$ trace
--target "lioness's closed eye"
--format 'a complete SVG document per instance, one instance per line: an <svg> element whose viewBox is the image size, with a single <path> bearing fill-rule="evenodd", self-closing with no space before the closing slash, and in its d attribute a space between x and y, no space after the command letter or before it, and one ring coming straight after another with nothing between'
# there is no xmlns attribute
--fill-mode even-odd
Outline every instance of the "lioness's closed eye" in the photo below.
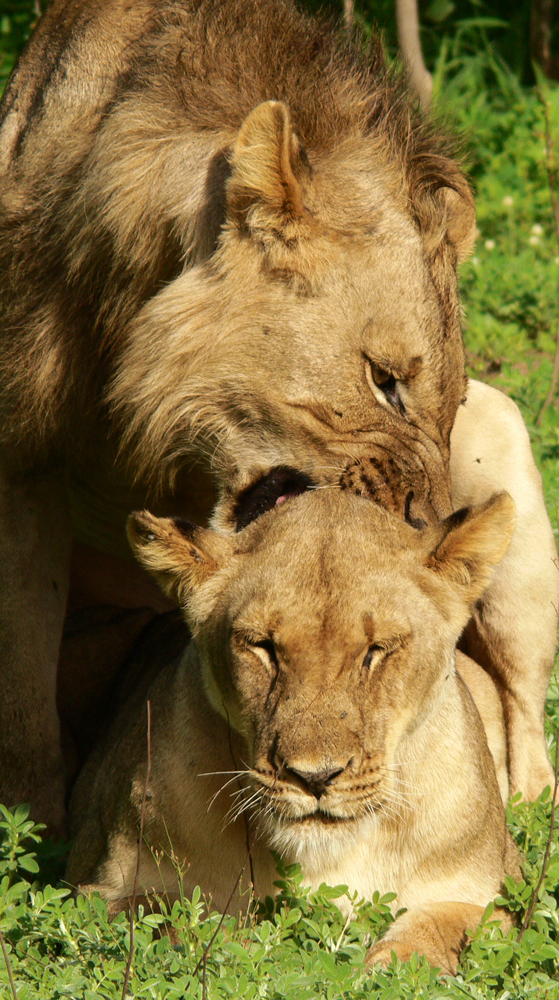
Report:
<svg viewBox="0 0 559 1000"><path fill-rule="evenodd" d="M480 717L459 671L464 667L475 696L479 686L495 753L505 754L499 699L486 694L487 676L454 649L472 609L508 546L514 524L514 505L506 493L420 532L369 501L335 491L315 491L291 498L233 537L143 512L129 519L129 537L136 556L179 601L194 638L179 663L170 663L150 688L152 761L140 874L143 891L179 892L177 871L169 857L169 845L184 865L184 889L200 885L218 907L224 907L245 861L249 836L256 893L272 893L275 873L270 847L290 862L300 862L309 884L342 883L369 899L375 890L398 892L396 907L408 908L370 953L371 961L388 961L393 948L404 959L417 949L447 971L454 971L466 931L478 922L488 901L499 892L505 875L518 873L518 857L507 830L494 766ZM72 805L76 838L69 861L68 880L97 887L117 909L130 897L135 874L139 816L146 775L145 696L129 703L78 783ZM244 905L236 895L232 907Z"/></svg>

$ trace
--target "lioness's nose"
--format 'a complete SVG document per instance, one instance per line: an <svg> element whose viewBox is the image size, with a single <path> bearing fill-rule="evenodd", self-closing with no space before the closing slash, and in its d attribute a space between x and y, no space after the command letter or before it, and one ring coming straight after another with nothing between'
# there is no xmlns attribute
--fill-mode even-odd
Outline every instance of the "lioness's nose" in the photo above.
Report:
<svg viewBox="0 0 559 1000"><path fill-rule="evenodd" d="M337 777L346 769L343 766L332 770L327 770L312 772L302 771L284 762L284 770L289 773L296 776L319 801L325 790L332 782Z"/></svg>

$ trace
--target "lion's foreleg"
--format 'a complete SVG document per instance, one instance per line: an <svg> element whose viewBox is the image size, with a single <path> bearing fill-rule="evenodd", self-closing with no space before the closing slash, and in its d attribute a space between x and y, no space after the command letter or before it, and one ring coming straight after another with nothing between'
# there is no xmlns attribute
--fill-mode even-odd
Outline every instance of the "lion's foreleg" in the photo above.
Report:
<svg viewBox="0 0 559 1000"><path fill-rule="evenodd" d="M505 490L514 498L517 512L517 524L510 548L495 572L492 583L477 608L465 636L466 651L492 674L502 697L507 728L509 767L512 793L520 791L529 799L535 798L552 779L552 771L547 754L544 733L544 702L554 659L559 601L559 571L556 548L543 497L540 476L535 465L526 428L516 405L496 389L470 380L466 404L459 408L451 438L451 461L452 499L454 508L485 501L493 492Z"/></svg>
<svg viewBox="0 0 559 1000"><path fill-rule="evenodd" d="M58 473L32 480L11 477L0 469L0 660L1 668L0 717L0 800L9 806L30 801L33 818L46 822L53 833L62 833L64 828L64 771L60 743L60 729L56 704L56 682L59 647L67 599L71 535L63 477Z"/></svg>

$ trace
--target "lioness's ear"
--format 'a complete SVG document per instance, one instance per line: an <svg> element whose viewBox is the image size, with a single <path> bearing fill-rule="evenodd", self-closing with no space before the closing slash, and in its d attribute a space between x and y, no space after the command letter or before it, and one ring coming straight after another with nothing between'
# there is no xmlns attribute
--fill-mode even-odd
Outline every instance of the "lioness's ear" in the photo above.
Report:
<svg viewBox="0 0 559 1000"><path fill-rule="evenodd" d="M261 209L256 220L257 225L279 226L286 221L296 221L302 217L304 212L300 183L296 175L309 168L304 152L292 130L289 111L286 105L279 101L268 101L259 105L248 115L241 127L232 154L232 172L227 184L227 203L228 217L245 227L250 223L251 210Z"/></svg>
<svg viewBox="0 0 559 1000"><path fill-rule="evenodd" d="M226 557L228 545L226 539L221 539L215 532L197 527L189 522L178 518L159 518L146 511L131 514L127 522L127 535L136 558L157 581L166 596L180 604L184 603L189 593L220 569Z"/></svg>
<svg viewBox="0 0 559 1000"><path fill-rule="evenodd" d="M514 530L516 519L514 502L507 493L494 494L484 505L459 510L446 518L438 528L439 536L438 542L427 558L426 565L458 587L469 605L473 604L482 594L490 582L494 566L499 563L508 549Z"/></svg>
<svg viewBox="0 0 559 1000"><path fill-rule="evenodd" d="M440 201L442 201L445 214L445 226L447 237L456 249L459 264L463 262L470 254L474 248L476 233L476 225L475 206L472 192L465 181L459 191L449 187L441 187L437 193Z"/></svg>

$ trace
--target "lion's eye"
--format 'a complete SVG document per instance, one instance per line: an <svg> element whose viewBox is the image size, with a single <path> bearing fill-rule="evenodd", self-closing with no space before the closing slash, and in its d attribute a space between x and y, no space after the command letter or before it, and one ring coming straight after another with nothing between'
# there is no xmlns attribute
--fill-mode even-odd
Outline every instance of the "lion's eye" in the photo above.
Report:
<svg viewBox="0 0 559 1000"><path fill-rule="evenodd" d="M387 402L403 413L404 409L398 386L398 381L392 372L384 368L373 361L369 361L369 369L373 384L382 394Z"/></svg>
<svg viewBox="0 0 559 1000"><path fill-rule="evenodd" d="M363 661L363 669L370 669L374 666L376 666L388 651L386 647L376 644L371 644L368 649Z"/></svg>
<svg viewBox="0 0 559 1000"><path fill-rule="evenodd" d="M266 666L270 664L277 669L278 666L278 660L274 642L270 639L255 640L251 639L247 639L245 644L252 650Z"/></svg>

